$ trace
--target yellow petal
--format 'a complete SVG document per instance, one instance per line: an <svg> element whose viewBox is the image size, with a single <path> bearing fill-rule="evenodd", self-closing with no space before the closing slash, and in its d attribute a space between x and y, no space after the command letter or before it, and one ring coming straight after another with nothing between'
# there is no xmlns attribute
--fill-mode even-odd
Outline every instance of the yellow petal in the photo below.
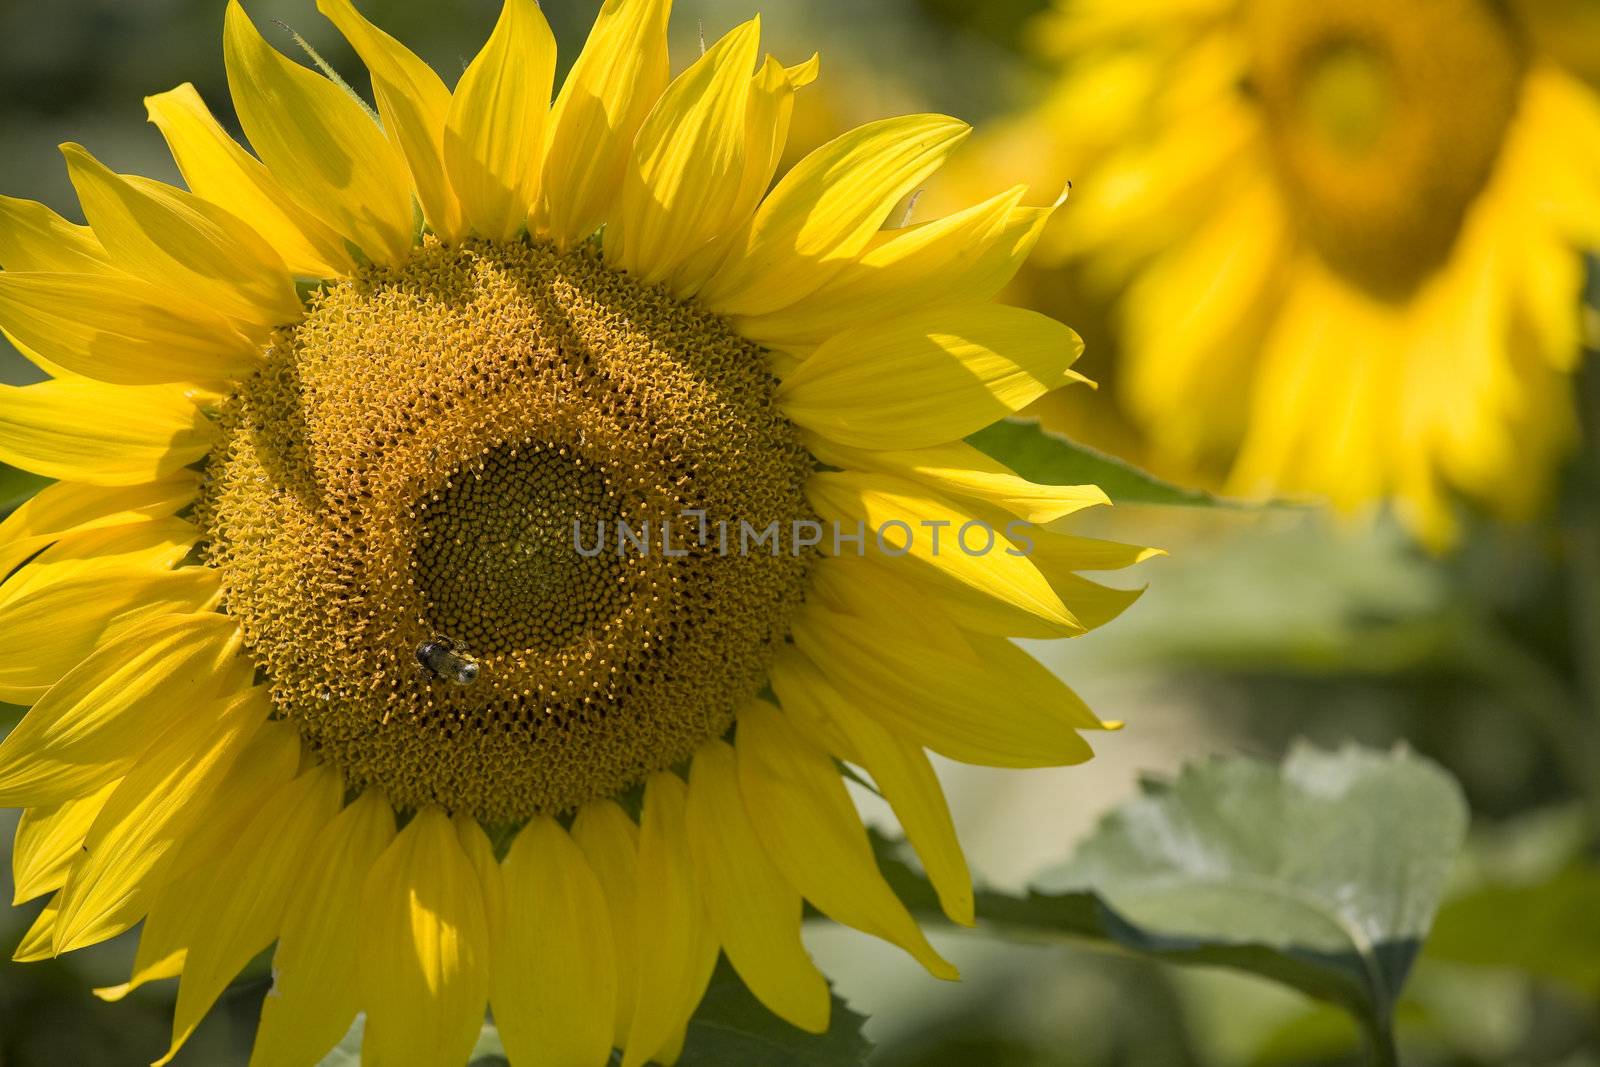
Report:
<svg viewBox="0 0 1600 1067"><path fill-rule="evenodd" d="M52 687L0 745L0 804L22 807L57 803L98 789L113 779L125 775L151 741L151 735L215 691L240 646L237 622L226 616L211 614L160 617L101 647Z"/></svg>
<svg viewBox="0 0 1600 1067"><path fill-rule="evenodd" d="M12 957L14 962L36 962L51 958L55 955L52 948L55 923L58 913L55 900L51 899L45 906L20 942Z"/></svg>
<svg viewBox="0 0 1600 1067"><path fill-rule="evenodd" d="M202 611L217 600L221 588L216 572L201 566L163 572L134 568L89 568L6 603L0 614L0 629L17 644L0 649L0 699L23 703L35 702L100 646L119 641L154 620L176 614Z"/></svg>
<svg viewBox="0 0 1600 1067"><path fill-rule="evenodd" d="M325 278L342 275L352 270L355 264L340 234L296 205L286 189L268 169L229 136L212 115L192 84L186 83L170 91L145 98L148 118L160 130L190 191L248 221L273 246L296 277Z"/></svg>
<svg viewBox="0 0 1600 1067"><path fill-rule="evenodd" d="M798 733L771 704L755 700L738 713L737 744L740 792L752 822L762 830L762 842L784 877L821 911L837 921L883 939L904 949L935 977L957 979L957 971L931 948L919 927L878 871L869 840L833 762Z"/></svg>
<svg viewBox="0 0 1600 1067"><path fill-rule="evenodd" d="M504 925L496 934L491 994L495 1020L509 1056L519 1064L582 1067L586 1064L603 1065L610 1061L617 981L609 920L600 884L577 845L555 821L541 815L521 828L503 867L506 901Z"/></svg>
<svg viewBox="0 0 1600 1067"><path fill-rule="evenodd" d="M816 80L820 67L820 57L815 55L805 63L790 68L768 55L754 76L744 122L746 145L743 171L733 213L735 220L752 216L769 190L784 153L793 112L795 92Z"/></svg>
<svg viewBox="0 0 1600 1067"><path fill-rule="evenodd" d="M855 449L814 438L806 444L821 461L843 469L877 471L927 484L942 493L952 493L990 503L1031 524L1044 525L1089 507L1111 504L1110 498L1096 485L1048 485L1031 482L967 443L956 441L920 449L885 451Z"/></svg>
<svg viewBox="0 0 1600 1067"><path fill-rule="evenodd" d="M827 717L846 738L857 763L866 770L890 806L917 852L938 895L943 911L954 922L971 927L974 923L974 899L971 876L940 783L925 753L919 746L856 707L852 701L830 685L818 670L803 657L791 656L774 665L770 682L787 714L800 707L806 715Z"/></svg>
<svg viewBox="0 0 1600 1067"><path fill-rule="evenodd" d="M730 228L744 170L745 148L744 118L759 41L759 17L733 29L671 83L641 127L624 173L618 212L608 223L603 241L608 262L648 285L661 281L696 250Z"/></svg>
<svg viewBox="0 0 1600 1067"><path fill-rule="evenodd" d="M443 155L445 167L470 227L481 237L508 241L523 230L536 203L557 46L541 10L534 0L504 0L500 17L488 42L464 73L452 98L444 131Z"/></svg>
<svg viewBox="0 0 1600 1067"><path fill-rule="evenodd" d="M543 223L551 239L564 248L587 239L609 218L637 132L669 81L667 30L671 0L605 0L583 50L567 76L550 116L550 140L545 160L541 193Z"/></svg>
<svg viewBox="0 0 1600 1067"><path fill-rule="evenodd" d="M909 577L938 578L953 581L1061 627L1083 631L1043 575L1003 529L997 529L984 518L911 482L886 475L852 472L822 472L811 477L806 494L824 521L851 532L864 523L873 556L891 567L896 556L904 555Z"/></svg>
<svg viewBox="0 0 1600 1067"><path fill-rule="evenodd" d="M269 720L261 725L230 768L223 783L213 795L206 817L194 825L186 838L177 844L163 873L163 884L141 929L130 981L121 985L97 989L95 994L106 1001L116 1001L148 982L180 975L189 946L199 931L201 914L194 906L195 899L213 891L216 873L246 830L261 813L263 798L270 798L295 777L303 749L297 729L286 721ZM240 713L258 718L271 710L266 687L259 687L237 697Z"/></svg>
<svg viewBox="0 0 1600 1067"><path fill-rule="evenodd" d="M982 634L1019 638L1048 639L1079 636L1114 619L1140 598L1143 589L1115 589L1084 579L1072 570L1092 564L1101 569L1127 566L1161 553L1157 550L1054 534L1041 528L1014 529L1017 547L1039 571L1075 622L1071 627L1054 624L1013 603L952 582L933 582L890 559L846 556L827 559L813 571L813 587L823 605L843 613L872 617L887 607L899 613L900 620L920 619L926 622L930 612L963 629ZM996 529L1005 529L1008 521L1002 513L978 511Z"/></svg>
<svg viewBox="0 0 1600 1067"><path fill-rule="evenodd" d="M638 826L613 800L592 801L580 809L573 822L572 834L599 882L609 915L618 985L611 1041L616 1048L624 1047L633 1016L637 991L636 938L636 906L638 854Z"/></svg>
<svg viewBox="0 0 1600 1067"><path fill-rule="evenodd" d="M130 385L239 379L260 364L260 351L222 317L201 308L168 299L163 290L134 278L105 275L8 272L0 272L0 326L21 345L72 373L103 382Z"/></svg>
<svg viewBox="0 0 1600 1067"><path fill-rule="evenodd" d="M376 262L396 264L408 256L413 243L412 189L404 161L356 100L327 79L285 58L265 42L236 0L229 0L225 21L224 50L229 84L241 125L258 154L300 209L322 220Z"/></svg>
<svg viewBox="0 0 1600 1067"><path fill-rule="evenodd" d="M1105 728L1076 695L1033 658L1007 641L969 633L965 655L925 643L906 643L919 634L888 631L882 618L863 620L809 606L793 627L796 644L836 687L853 698L857 706L909 739L949 758L978 765L1020 768L1069 765L1087 761L1093 754L1077 730ZM987 663L971 650L979 641L990 659Z"/></svg>
<svg viewBox="0 0 1600 1067"><path fill-rule="evenodd" d="M284 261L268 242L243 220L196 195L147 178L117 175L76 144L62 145L72 182L89 223L118 268L170 292L169 303L194 304L266 329L298 321L303 310Z"/></svg>
<svg viewBox="0 0 1600 1067"><path fill-rule="evenodd" d="M8 271L70 273L116 273L101 243L90 228L70 223L45 205L37 202L0 196L0 268Z"/></svg>
<svg viewBox="0 0 1600 1067"><path fill-rule="evenodd" d="M305 856L338 812L343 794L342 777L329 766L310 769L263 799L257 816L245 828L226 857L214 868L208 888L191 903L195 914L175 1007L171 1047L155 1067L161 1067L177 1054L216 999L245 965L278 936L292 894L303 881Z"/></svg>
<svg viewBox="0 0 1600 1067"><path fill-rule="evenodd" d="M212 428L186 390L166 386L122 387L84 381L48 381L22 387L0 386L0 461L51 478L100 485L125 485L164 478L205 455L212 445Z"/></svg>
<svg viewBox="0 0 1600 1067"><path fill-rule="evenodd" d="M171 850L207 812L210 797L264 719L265 707L230 694L202 705L171 723L152 743L106 803L84 840L84 852L61 896L57 935L57 951L65 952L97 942L137 920L149 910L165 862Z"/></svg>
<svg viewBox="0 0 1600 1067"><path fill-rule="evenodd" d="M94 820L118 783L112 782L93 793L46 807L30 808L22 813L15 832L13 850L14 903L19 904L62 888L72 865L82 854L85 836Z"/></svg>
<svg viewBox="0 0 1600 1067"><path fill-rule="evenodd" d="M791 70L769 55L755 76L745 110L745 149L743 171L728 217L736 223L751 217L769 188L786 146L796 90L814 79L820 62L817 56L806 64ZM669 283L675 291L688 296L700 289L743 238L742 229L730 229L696 251L675 271Z"/></svg>
<svg viewBox="0 0 1600 1067"><path fill-rule="evenodd" d="M716 943L710 934L691 866L685 822L685 788L682 780L663 771L647 780L639 846L635 936L637 940L637 988L634 1014L624 1051L622 1067L638 1067L658 1055L676 1032L686 1024L702 996L716 958Z"/></svg>
<svg viewBox="0 0 1600 1067"><path fill-rule="evenodd" d="M831 1011L828 984L809 956L800 938L802 903L799 892L788 883L761 846L760 832L751 822L740 797L735 753L726 743L713 740L694 755L686 810L689 846L708 917L730 962L754 995L781 1018L811 1033L825 1033Z"/></svg>
<svg viewBox="0 0 1600 1067"><path fill-rule="evenodd" d="M1114 620L1141 598L1145 588L1120 589L1104 585L1074 574L1044 569L1052 587L1075 617L1088 629L1096 629ZM1040 564L1042 569L1047 566L1042 560Z"/></svg>
<svg viewBox="0 0 1600 1067"><path fill-rule="evenodd" d="M816 291L866 248L894 206L930 176L971 131L965 123L940 115L912 115L872 122L845 134L806 156L779 182L756 213L743 240L698 295L699 301L718 313L736 315L764 314L779 310Z"/></svg>
<svg viewBox="0 0 1600 1067"><path fill-rule="evenodd" d="M0 627L12 639L0 647L0 699L31 704L99 646L160 615L211 607L222 587L215 570L201 566L171 570L189 551L201 532L179 517L66 534L8 577L0 589Z"/></svg>
<svg viewBox="0 0 1600 1067"><path fill-rule="evenodd" d="M489 946L481 882L448 817L436 807L419 812L372 867L363 892L359 987L367 1018L362 1058L376 1067L424 1067L465 1062L481 1031L488 994Z"/></svg>
<svg viewBox="0 0 1600 1067"><path fill-rule="evenodd" d="M10 575L17 567L65 535L141 523L170 516L193 501L198 491L198 475L186 469L162 480L125 487L106 488L67 482L53 482L15 509L0 525L0 575Z"/></svg>
<svg viewBox="0 0 1600 1067"><path fill-rule="evenodd" d="M318 9L337 26L371 73L374 94L388 137L405 158L425 217L435 233L447 240L459 237L462 230L462 208L445 174L442 145L452 95L436 72L403 44L365 19L349 0L318 0Z"/></svg>
<svg viewBox="0 0 1600 1067"><path fill-rule="evenodd" d="M503 925L505 902L504 887L499 862L495 855L494 846L483 827L474 818L459 812L452 820L460 844L478 878L483 898L487 928L492 932Z"/></svg>
<svg viewBox="0 0 1600 1067"><path fill-rule="evenodd" d="M957 440L1014 413L1051 390L1082 378L1069 369L1084 349L1081 339L1067 327L1034 312L997 305L970 305L936 309L850 330L825 342L784 380L778 393L783 410L793 421L837 443L861 448L889 450L919 448Z"/></svg>
<svg viewBox="0 0 1600 1067"><path fill-rule="evenodd" d="M395 837L395 819L387 799L370 788L331 821L314 842L304 860L304 874L290 899L273 959L273 984L263 1003L260 1022L250 1062L251 1067L288 1067L319 1062L340 1041L360 1007L357 987L361 892L372 866Z"/></svg>
<svg viewBox="0 0 1600 1067"><path fill-rule="evenodd" d="M150 574L168 571L182 561L200 536L200 530L185 518L172 517L148 522L62 534L44 551L29 560L0 584L0 609L7 608L49 588L87 576L129 573Z"/></svg>
<svg viewBox="0 0 1600 1067"><path fill-rule="evenodd" d="M825 285L788 308L739 320L740 332L759 343L781 345L820 344L834 334L863 321L888 319L948 301L980 302L996 297L1025 261L1055 209L1018 206L1024 191L1020 186L966 210L933 221L875 234L862 254L846 263Z"/></svg>
<svg viewBox="0 0 1600 1067"><path fill-rule="evenodd" d="M1073 571L1099 571L1120 570L1148 560L1166 555L1165 550L1111 541L1061 534L1048 531L1038 531L1033 534L1034 545L1031 557L1048 574L1054 569Z"/></svg>

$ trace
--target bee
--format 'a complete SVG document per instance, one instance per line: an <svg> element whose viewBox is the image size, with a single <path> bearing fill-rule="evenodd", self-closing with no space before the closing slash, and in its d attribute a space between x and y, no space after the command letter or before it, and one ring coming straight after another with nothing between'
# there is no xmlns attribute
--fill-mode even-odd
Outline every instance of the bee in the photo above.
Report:
<svg viewBox="0 0 1600 1067"><path fill-rule="evenodd" d="M416 658L423 668L436 677L447 679L457 685L467 686L476 681L480 673L480 666L463 651L456 649L453 643L446 639L438 638L421 643L416 650Z"/></svg>

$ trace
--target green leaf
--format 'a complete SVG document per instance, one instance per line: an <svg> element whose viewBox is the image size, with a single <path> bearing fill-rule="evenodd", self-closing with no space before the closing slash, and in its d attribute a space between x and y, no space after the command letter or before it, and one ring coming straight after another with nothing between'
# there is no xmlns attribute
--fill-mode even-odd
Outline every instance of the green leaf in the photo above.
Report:
<svg viewBox="0 0 1600 1067"><path fill-rule="evenodd" d="M866 1017L850 1010L841 998L833 997L830 1029L823 1035L808 1034L777 1018L755 999L724 959L720 960L699 1008L687 1028L687 1038L677 1067L721 1067L730 1063L746 1067L857 1067L865 1062L873 1047L860 1031ZM320 1067L359 1067L364 1019L359 1016L341 1043L321 1062ZM506 1053L493 1023L485 1023L469 1067L507 1067ZM620 1063L620 1056L613 1054L612 1064Z"/></svg>
<svg viewBox="0 0 1600 1067"><path fill-rule="evenodd" d="M1451 963L1518 970L1536 977L1568 985L1589 997L1600 991L1600 926L1594 919L1596 902L1600 900L1600 866L1582 860L1544 880L1529 884L1503 883L1486 885L1446 904L1440 911L1428 957Z"/></svg>
<svg viewBox="0 0 1600 1067"><path fill-rule="evenodd" d="M1210 508L1249 509L1260 505L1227 500L1206 492L1179 487L1147 473L1122 460L1043 429L1036 418L1014 418L998 422L968 437L967 442L1029 480L1043 484L1075 485L1096 484L1117 504L1142 504Z"/></svg>
<svg viewBox="0 0 1600 1067"><path fill-rule="evenodd" d="M1066 864L1039 877L1026 897L980 892L977 915L994 928L1029 940L1085 939L1175 963L1231 967L1267 977L1346 1009L1366 1028L1380 1054L1392 1057L1392 1022L1400 990L1425 938L1465 831L1468 813L1458 785L1438 766L1401 750L1386 754L1352 748L1330 754L1301 746L1279 768L1245 758L1220 759L1187 768L1174 782L1144 782L1141 793L1108 816ZM931 892L905 865L890 863L893 879L919 911L937 912Z"/></svg>

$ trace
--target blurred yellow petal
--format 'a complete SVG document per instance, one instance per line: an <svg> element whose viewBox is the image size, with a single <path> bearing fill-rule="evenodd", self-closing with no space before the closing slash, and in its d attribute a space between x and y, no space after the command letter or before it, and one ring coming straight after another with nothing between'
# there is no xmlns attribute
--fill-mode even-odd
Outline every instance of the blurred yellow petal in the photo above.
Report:
<svg viewBox="0 0 1600 1067"><path fill-rule="evenodd" d="M1035 312L995 305L975 304L931 310L850 330L825 342L783 381L779 393L782 409L793 421L837 443L861 448L891 450L925 447L960 439L1017 411L1052 390L1082 378L1070 369L1083 350L1082 340L1069 328Z"/></svg>
<svg viewBox="0 0 1600 1067"><path fill-rule="evenodd" d="M711 310L728 315L757 315L777 311L816 291L865 248L895 205L932 174L970 132L970 126L945 116L917 115L880 120L852 130L805 157L781 180L757 210L740 247L736 245L718 273L703 286L697 298Z"/></svg>
<svg viewBox="0 0 1600 1067"><path fill-rule="evenodd" d="M952 980L958 977L956 970L932 949L919 927L878 871L868 838L837 769L827 755L810 744L770 704L755 700L739 712L737 732L738 769L741 795L752 822L762 830L762 843L789 883L830 918L883 939L904 949L936 977Z"/></svg>
<svg viewBox="0 0 1600 1067"><path fill-rule="evenodd" d="M488 42L464 73L452 98L444 130L443 159L450 181L471 229L482 237L508 241L524 229L536 203L557 48L541 9L533 0L504 0L500 17Z"/></svg>
<svg viewBox="0 0 1600 1067"><path fill-rule="evenodd" d="M496 1023L509 1056L519 1064L582 1067L586 1064L603 1065L610 1061L618 979L606 905L599 882L578 846L554 820L540 815L520 829L503 866L506 903L503 928L496 932L491 995Z"/></svg>
<svg viewBox="0 0 1600 1067"><path fill-rule="evenodd" d="M830 1013L830 988L801 942L802 901L799 892L786 881L761 844L761 831L752 824L740 797L735 753L726 743L712 740L694 756L686 809L689 845L707 914L729 960L754 995L781 1018L811 1033L826 1032Z"/></svg>
<svg viewBox="0 0 1600 1067"><path fill-rule="evenodd" d="M54 804L98 789L111 780L125 775L152 740L151 735L213 693L227 664L236 656L240 640L236 621L217 614L160 617L101 647L52 687L0 745L0 802L10 807Z"/></svg>
<svg viewBox="0 0 1600 1067"><path fill-rule="evenodd" d="M88 221L117 267L171 293L167 301L185 308L193 302L266 330L298 321L303 311L285 262L269 243L243 220L196 195L147 178L117 175L77 144L62 145L71 178Z"/></svg>
<svg viewBox="0 0 1600 1067"><path fill-rule="evenodd" d="M364 18L349 0L318 0L318 9L336 25L369 70L376 102L389 139L405 157L425 218L436 234L449 241L462 233L462 210L445 172L443 153L444 132L452 95L437 73L403 44Z"/></svg>
<svg viewBox="0 0 1600 1067"><path fill-rule="evenodd" d="M586 44L567 77L550 115L550 138L541 188L543 222L550 238L563 248L587 239L610 217L637 132L669 81L667 29L671 0L606 0L597 17Z"/></svg>
<svg viewBox="0 0 1600 1067"><path fill-rule="evenodd" d="M69 371L98 381L123 385L145 385L242 378L260 364L260 350L223 318L202 308L168 299L161 289L135 278L106 275L7 272L0 272L0 326L19 343Z"/></svg>
<svg viewBox="0 0 1600 1067"><path fill-rule="evenodd" d="M412 190L405 162L357 101L327 79L287 59L267 44L236 0L229 0L225 21L224 49L229 84L241 125L256 151L299 208L320 219L378 263L397 263L408 256L413 244Z"/></svg>
<svg viewBox="0 0 1600 1067"><path fill-rule="evenodd" d="M186 390L167 386L123 387L74 380L44 382L22 387L0 386L0 461L52 478L98 485L125 485L163 478L204 456L212 445L212 427Z"/></svg>
<svg viewBox="0 0 1600 1067"><path fill-rule="evenodd" d="M150 121L159 128L190 190L251 224L276 250L295 276L322 278L343 275L355 266L340 234L298 206L280 181L260 162L230 137L213 116L191 83L176 88L144 99Z"/></svg>
<svg viewBox="0 0 1600 1067"><path fill-rule="evenodd" d="M373 866L365 885L362 908L359 991L367 1014L363 1057L383 1067L425 1067L466 1062L482 1028L488 998L490 949L482 886L448 816L434 806L418 812Z"/></svg>
<svg viewBox="0 0 1600 1067"><path fill-rule="evenodd" d="M717 945L709 929L692 868L685 822L686 789L682 780L668 772L659 772L647 780L639 844L635 924L637 983L635 1010L624 1050L622 1067L639 1067L659 1054L686 1023L700 1001L715 961Z"/></svg>
<svg viewBox="0 0 1600 1067"><path fill-rule="evenodd" d="M729 229L744 171L745 148L744 118L759 41L759 17L733 29L672 82L644 122L635 140L633 154L624 170L618 211L606 227L604 242L607 260L645 285L660 282L696 250Z"/></svg>
<svg viewBox="0 0 1600 1067"><path fill-rule="evenodd" d="M360 1008L357 986L362 889L372 866L396 836L394 814L382 793L370 788L331 821L312 844L304 859L304 874L290 898L273 958L273 984L262 1006L261 1018L250 1060L251 1067L284 1067L319 1062L342 1038Z"/></svg>

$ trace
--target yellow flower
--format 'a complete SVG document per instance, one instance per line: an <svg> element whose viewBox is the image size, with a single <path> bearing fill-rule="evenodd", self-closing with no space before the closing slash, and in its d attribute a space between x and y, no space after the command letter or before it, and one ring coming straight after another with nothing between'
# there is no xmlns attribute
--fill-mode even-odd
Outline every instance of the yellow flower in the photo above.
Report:
<svg viewBox="0 0 1600 1067"><path fill-rule="evenodd" d="M1574 429L1568 377L1580 353L1582 249L1600 248L1600 104L1592 90L1541 47L1528 17L1565 0L1528 0L1510 6L1488 0L1064 0L1041 30L1040 43L1068 69L1052 99L992 145L989 161L1047 156L1046 175L1077 178L1072 215L1043 239L1042 258L1078 264L1105 291L1120 291L1119 399L1155 449L1158 467L1221 472L1234 493L1324 494L1347 512L1386 498L1427 541L1443 547L1455 534L1452 497L1460 494L1500 517L1522 518L1538 510Z"/></svg>
<svg viewBox="0 0 1600 1067"><path fill-rule="evenodd" d="M666 0L609 0L553 106L554 41L534 0L508 0L491 38L454 89L344 0L319 1L371 70L380 126L343 87L272 50L236 3L225 16L227 75L253 157L227 137L189 85L147 100L190 189L113 173L76 145L64 149L90 228L29 202L0 199L0 326L52 379L0 392L0 459L59 480L0 525L0 699L34 706L0 749L0 803L24 808L14 860L18 900L50 897L16 957L35 960L106 940L143 921L132 979L104 997L179 975L174 1052L245 963L277 942L253 1064L313 1064L364 1011L366 1055L387 1065L463 1063L489 1007L517 1064L672 1061L720 950L773 1012L812 1032L828 1026L829 990L799 940L803 898L828 916L899 945L938 977L954 978L880 874L834 759L863 768L896 810L952 920L972 922L971 883L926 751L1005 768L1073 764L1092 754L1078 731L1104 727L1072 692L1007 638L1075 636L1110 619L1134 599L1074 573L1128 566L1147 552L1060 533L1056 521L1106 498L1096 489L1027 483L962 440L1074 377L1077 336L1046 317L989 302L1021 264L1051 211L1021 206L1021 188L928 224L879 228L967 136L962 123L926 114L868 124L812 152L769 191L795 95L818 69L758 59L758 22L740 25L669 81ZM887 530L887 551L854 549Z"/></svg>

